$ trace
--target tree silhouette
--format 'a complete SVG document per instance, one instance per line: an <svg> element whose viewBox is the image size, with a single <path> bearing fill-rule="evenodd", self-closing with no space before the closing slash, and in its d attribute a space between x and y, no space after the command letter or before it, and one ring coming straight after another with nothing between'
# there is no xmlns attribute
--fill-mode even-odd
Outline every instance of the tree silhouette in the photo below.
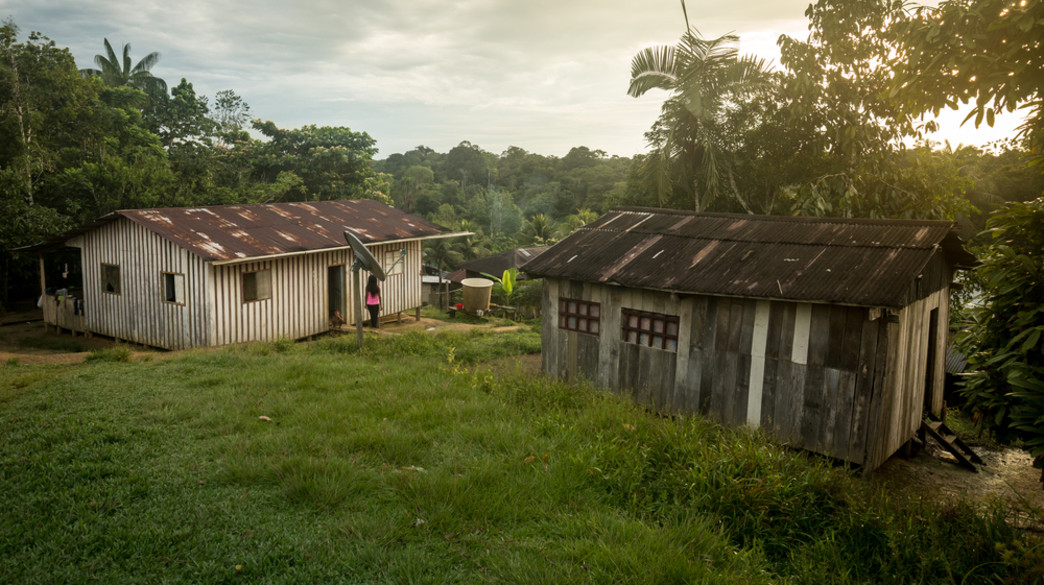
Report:
<svg viewBox="0 0 1044 585"><path fill-rule="evenodd" d="M141 90L148 94L159 93L165 94L167 90L167 84L163 79L153 76L150 70L157 64L161 54L157 52L150 53L132 66L132 60L130 56L131 44L127 43L123 45L122 60L118 58L109 41L104 39L106 55L96 55L94 61L98 69L88 68L79 70L86 77L99 76L107 86L112 87L128 86Z"/></svg>

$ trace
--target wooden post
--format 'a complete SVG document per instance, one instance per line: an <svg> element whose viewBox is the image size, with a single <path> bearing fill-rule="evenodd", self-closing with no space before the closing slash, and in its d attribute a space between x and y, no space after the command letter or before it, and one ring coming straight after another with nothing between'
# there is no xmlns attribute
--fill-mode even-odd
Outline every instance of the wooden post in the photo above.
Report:
<svg viewBox="0 0 1044 585"><path fill-rule="evenodd" d="M362 311L363 311L361 294L359 268L357 260L352 267L353 296L355 297L355 310L356 320L357 342L359 350L363 347L363 340L364 336L363 329L363 318Z"/></svg>
<svg viewBox="0 0 1044 585"><path fill-rule="evenodd" d="M46 319L47 310L44 304L47 302L46 291L46 286L45 265L43 255L39 253L38 257L40 274L39 273L40 283L40 288L41 308L43 319L44 332L46 332L48 325Z"/></svg>

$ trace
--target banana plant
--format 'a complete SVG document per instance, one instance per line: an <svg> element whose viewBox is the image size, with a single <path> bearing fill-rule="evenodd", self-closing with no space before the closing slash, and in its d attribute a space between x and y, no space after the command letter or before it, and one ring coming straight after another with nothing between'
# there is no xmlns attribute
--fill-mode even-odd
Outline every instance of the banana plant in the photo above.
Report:
<svg viewBox="0 0 1044 585"><path fill-rule="evenodd" d="M510 305L513 294L516 290L517 276L517 269L513 267L508 269L504 270L502 277L497 277L487 273L482 273L482 275L492 280L498 284L499 289L503 295L506 303Z"/></svg>

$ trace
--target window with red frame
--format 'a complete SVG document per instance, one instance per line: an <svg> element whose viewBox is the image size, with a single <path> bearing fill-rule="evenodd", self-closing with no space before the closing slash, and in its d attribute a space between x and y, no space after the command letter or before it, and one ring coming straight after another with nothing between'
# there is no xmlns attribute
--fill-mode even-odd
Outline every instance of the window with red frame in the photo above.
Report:
<svg viewBox="0 0 1044 585"><path fill-rule="evenodd" d="M559 328L568 330L595 335L600 333L600 304L596 302L585 301L576 299L559 299Z"/></svg>
<svg viewBox="0 0 1044 585"><path fill-rule="evenodd" d="M622 341L674 352L677 351L679 323L679 318L675 316L623 308L622 313Z"/></svg>

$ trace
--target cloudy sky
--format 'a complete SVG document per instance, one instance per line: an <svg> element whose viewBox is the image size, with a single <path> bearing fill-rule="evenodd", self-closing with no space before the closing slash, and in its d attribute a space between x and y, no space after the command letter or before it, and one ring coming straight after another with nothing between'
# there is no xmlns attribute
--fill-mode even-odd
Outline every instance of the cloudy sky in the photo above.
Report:
<svg viewBox="0 0 1044 585"><path fill-rule="evenodd" d="M514 145L539 154L561 156L577 145L627 157L646 150L643 135L657 116L665 94L654 91L637 100L626 95L631 57L645 46L675 43L685 28L679 0L259 0L253 1L201 0L0 0L0 19L11 17L24 33L38 30L71 51L80 67L92 67L106 37L119 54L124 43L131 43L134 62L153 50L162 54L153 72L173 86L185 77L199 94L210 95L231 88L250 105L252 115L291 129L308 124L348 127L368 133L377 140L378 159L422 144L444 153L464 139L497 154ZM775 42L781 33L805 39L807 0L687 0L690 22L707 38L734 32L741 37L741 52L758 54L779 67ZM975 145L1010 134L1010 123L992 132L955 131L955 122L947 121L952 130L941 138Z"/></svg>

